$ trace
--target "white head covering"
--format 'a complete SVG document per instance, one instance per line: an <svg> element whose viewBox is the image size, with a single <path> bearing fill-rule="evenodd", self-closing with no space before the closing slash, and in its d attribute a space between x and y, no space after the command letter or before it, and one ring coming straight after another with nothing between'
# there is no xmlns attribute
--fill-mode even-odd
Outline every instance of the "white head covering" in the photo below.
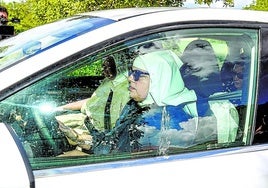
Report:
<svg viewBox="0 0 268 188"><path fill-rule="evenodd" d="M188 90L185 86L179 70L183 63L175 53L169 50L160 50L146 54L138 56L134 61L133 66L146 71L150 73L150 83L149 94L146 99L141 104L150 104L155 103L159 106L172 105L176 106L185 102L196 101L196 96L193 90Z"/></svg>

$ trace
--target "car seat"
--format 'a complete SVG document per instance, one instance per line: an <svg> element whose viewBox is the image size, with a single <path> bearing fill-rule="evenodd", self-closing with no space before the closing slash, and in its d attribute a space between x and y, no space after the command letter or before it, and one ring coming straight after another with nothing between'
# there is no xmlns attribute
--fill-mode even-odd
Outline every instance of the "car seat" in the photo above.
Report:
<svg viewBox="0 0 268 188"><path fill-rule="evenodd" d="M195 91L197 96L197 101L198 105L197 106L199 115L205 115L208 111L208 105L207 101L209 96L217 92L222 91L222 87L220 77L219 67L217 61L216 56L213 49L211 45L208 41L199 39L193 41L189 43L182 54L181 59L184 63L180 69L186 87Z"/></svg>
<svg viewBox="0 0 268 188"><path fill-rule="evenodd" d="M191 42L188 45L185 49L181 57L183 64L180 70L185 83L185 86L189 89L194 90L197 96L197 109L199 118L207 116L215 116L217 120L215 126L217 126L218 143L223 143L236 141L235 140L237 132L239 118L237 111L234 106L227 100L212 100L211 97L212 96L223 91L222 85L220 77L220 70L218 65L216 56L213 49L211 45L208 41L199 39Z"/></svg>

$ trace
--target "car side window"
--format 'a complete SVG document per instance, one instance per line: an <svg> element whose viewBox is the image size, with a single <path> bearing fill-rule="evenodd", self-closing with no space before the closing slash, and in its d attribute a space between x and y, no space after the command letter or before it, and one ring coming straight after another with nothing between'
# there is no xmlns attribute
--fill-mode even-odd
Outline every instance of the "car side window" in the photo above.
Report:
<svg viewBox="0 0 268 188"><path fill-rule="evenodd" d="M132 158L154 157L160 155L168 155L238 146L250 145L253 132L251 115L254 102L252 98L257 87L254 81L257 70L258 38L258 31L253 29L225 28L200 28L166 31L144 36L112 45L90 55L66 60L70 66L64 67L57 71L18 92L1 102L1 121L11 126L21 141L29 158L33 169L40 169L114 161ZM134 97L137 82L149 80L147 95L141 101Z"/></svg>

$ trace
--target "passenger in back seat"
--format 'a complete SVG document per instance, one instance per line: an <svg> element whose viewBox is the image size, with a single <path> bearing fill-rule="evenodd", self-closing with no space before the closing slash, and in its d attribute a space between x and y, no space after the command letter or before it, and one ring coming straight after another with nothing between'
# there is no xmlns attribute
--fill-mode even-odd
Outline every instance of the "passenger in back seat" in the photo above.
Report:
<svg viewBox="0 0 268 188"><path fill-rule="evenodd" d="M246 88L247 80L247 75L248 73L246 68L246 64L244 60L236 60L238 61L230 62L225 62L222 67L221 72L221 77L224 89L224 91L228 92L232 92L237 94L234 99L230 98L230 101L236 106L238 106L246 102L244 98L247 93L247 86Z"/></svg>
<svg viewBox="0 0 268 188"><path fill-rule="evenodd" d="M243 86L243 79L245 72L245 62L242 60L238 60L240 61L229 62L229 61L224 63L221 70L221 75L222 81L224 85L225 91L232 91L241 90Z"/></svg>

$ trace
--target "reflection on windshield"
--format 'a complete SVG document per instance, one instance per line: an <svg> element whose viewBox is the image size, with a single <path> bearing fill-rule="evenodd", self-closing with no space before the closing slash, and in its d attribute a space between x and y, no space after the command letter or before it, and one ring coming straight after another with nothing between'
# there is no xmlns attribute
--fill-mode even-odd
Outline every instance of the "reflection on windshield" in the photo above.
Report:
<svg viewBox="0 0 268 188"><path fill-rule="evenodd" d="M17 36L9 38L0 42L0 70L15 62L23 58L28 57L52 47L66 41L93 30L109 24L115 22L112 20L101 18L93 17L82 15L84 16L76 16L62 20L52 23L37 27L19 34Z"/></svg>

